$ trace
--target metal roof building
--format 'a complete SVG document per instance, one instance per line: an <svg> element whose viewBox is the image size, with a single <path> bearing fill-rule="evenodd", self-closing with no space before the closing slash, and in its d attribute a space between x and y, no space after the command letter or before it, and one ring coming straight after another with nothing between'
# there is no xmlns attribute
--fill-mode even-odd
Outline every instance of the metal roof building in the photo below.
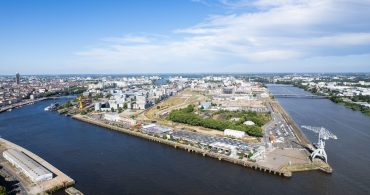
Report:
<svg viewBox="0 0 370 195"><path fill-rule="evenodd" d="M146 125L142 127L142 131L146 132L144 133L149 133L160 134L167 133L172 131L172 129L160 126L158 126L155 124L148 124L150 125Z"/></svg>
<svg viewBox="0 0 370 195"><path fill-rule="evenodd" d="M13 165L22 171L23 174L30 178L33 182L37 182L44 181L52 179L53 174L48 170L31 158L22 152L14 149L9 149L3 152L3 157L7 160Z"/></svg>
<svg viewBox="0 0 370 195"><path fill-rule="evenodd" d="M245 137L245 132L236 130L229 129L225 129L224 131L224 135L229 136L235 137L237 138L241 138Z"/></svg>

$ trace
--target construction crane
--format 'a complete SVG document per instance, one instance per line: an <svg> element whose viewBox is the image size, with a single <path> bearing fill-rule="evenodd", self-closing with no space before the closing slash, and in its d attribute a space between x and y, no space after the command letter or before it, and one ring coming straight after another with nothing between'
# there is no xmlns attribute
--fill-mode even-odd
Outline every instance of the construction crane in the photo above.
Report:
<svg viewBox="0 0 370 195"><path fill-rule="evenodd" d="M333 139L337 139L337 136L332 133L327 129L323 127L315 127L302 125L301 127L308 130L312 131L319 134L317 146L317 149L314 150L311 155L311 159L313 159L317 157L320 157L324 159L327 164L327 155L325 151L325 140Z"/></svg>
<svg viewBox="0 0 370 195"><path fill-rule="evenodd" d="M79 96L76 98L78 102L78 108L81 110L85 108L85 107L91 103L90 99L88 98L90 97L81 96Z"/></svg>

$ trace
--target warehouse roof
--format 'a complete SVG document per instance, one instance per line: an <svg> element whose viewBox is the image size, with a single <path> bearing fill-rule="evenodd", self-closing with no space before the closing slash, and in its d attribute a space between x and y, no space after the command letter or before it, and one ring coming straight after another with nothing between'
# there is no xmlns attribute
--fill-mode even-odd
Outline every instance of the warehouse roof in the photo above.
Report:
<svg viewBox="0 0 370 195"><path fill-rule="evenodd" d="M4 150L3 154L8 156L9 157L20 167L24 170L28 172L31 176L31 177L36 178L47 174L51 174L51 172L35 161L24 153L17 150L11 149L9 149L5 151Z"/></svg>

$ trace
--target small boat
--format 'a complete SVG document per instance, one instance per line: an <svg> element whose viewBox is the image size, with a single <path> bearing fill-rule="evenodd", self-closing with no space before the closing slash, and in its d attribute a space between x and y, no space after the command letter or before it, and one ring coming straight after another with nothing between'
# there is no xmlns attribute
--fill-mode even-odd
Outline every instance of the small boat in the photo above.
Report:
<svg viewBox="0 0 370 195"><path fill-rule="evenodd" d="M11 109L6 110L9 112L13 110Z"/></svg>
<svg viewBox="0 0 370 195"><path fill-rule="evenodd" d="M58 109L56 108L60 105L56 103L55 104L51 104L51 105L46 107L45 109L44 107L44 111L52 111L56 109Z"/></svg>

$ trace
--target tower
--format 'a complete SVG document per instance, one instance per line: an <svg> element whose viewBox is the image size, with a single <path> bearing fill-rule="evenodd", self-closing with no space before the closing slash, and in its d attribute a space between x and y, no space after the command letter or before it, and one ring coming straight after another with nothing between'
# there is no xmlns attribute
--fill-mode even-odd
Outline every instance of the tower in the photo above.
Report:
<svg viewBox="0 0 370 195"><path fill-rule="evenodd" d="M16 73L16 79L15 80L17 85L21 84L20 83L20 74L18 73Z"/></svg>

